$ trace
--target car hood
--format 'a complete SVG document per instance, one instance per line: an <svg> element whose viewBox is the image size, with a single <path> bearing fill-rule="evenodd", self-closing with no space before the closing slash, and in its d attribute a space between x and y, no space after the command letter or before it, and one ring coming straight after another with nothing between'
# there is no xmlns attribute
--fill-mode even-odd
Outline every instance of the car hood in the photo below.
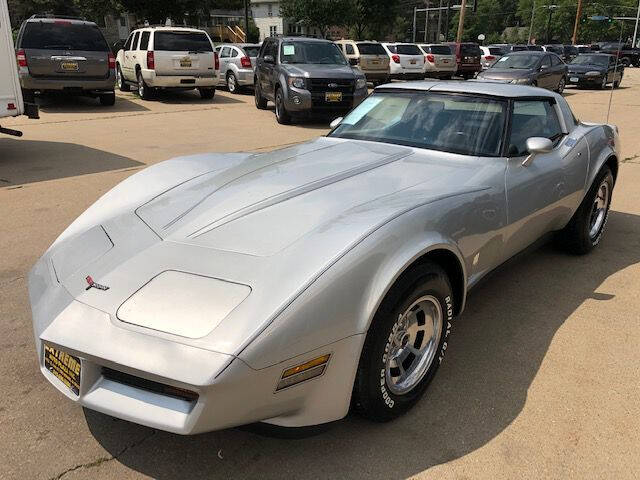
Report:
<svg viewBox="0 0 640 480"><path fill-rule="evenodd" d="M295 76L303 76L309 78L324 78L347 79L353 79L358 76L357 71L353 69L350 65L335 65L313 64L282 64L281 68L290 75Z"/></svg>
<svg viewBox="0 0 640 480"><path fill-rule="evenodd" d="M568 67L568 71L574 73L585 73L591 71L597 71L602 73L606 71L606 67L600 65L592 64L585 64L573 65L569 64Z"/></svg>
<svg viewBox="0 0 640 480"><path fill-rule="evenodd" d="M380 227L418 206L489 188L482 182L495 173L492 164L470 157L382 143L329 138L322 138L272 152L259 154L212 154L163 162L132 176L102 197L62 234L39 263L53 266L52 277L68 292L69 298L107 313L118 326L130 325L156 335L171 335L171 340L234 356L325 270ZM196 276L210 279L210 286L219 298L238 297L238 306L222 309L209 334L180 337L181 322L186 322L194 307L184 302L184 316L177 315L174 324L153 333L153 322L139 321L120 309L149 284L156 282L152 297L176 302L176 293L163 287L167 272L177 272L172 289L187 289L186 296L199 291ZM38 285L31 287L33 298L47 298ZM109 289L91 288L87 277Z"/></svg>
<svg viewBox="0 0 640 480"><path fill-rule="evenodd" d="M481 73L477 76L484 79L499 80L509 80L525 78L532 76L534 70L524 69L497 69L491 68Z"/></svg>

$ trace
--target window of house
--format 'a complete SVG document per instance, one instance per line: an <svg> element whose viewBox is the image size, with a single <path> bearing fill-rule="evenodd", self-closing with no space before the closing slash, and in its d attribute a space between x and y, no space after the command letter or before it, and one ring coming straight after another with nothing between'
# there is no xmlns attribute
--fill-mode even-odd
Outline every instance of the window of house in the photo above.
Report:
<svg viewBox="0 0 640 480"><path fill-rule="evenodd" d="M126 25L126 20L125 16L120 16L119 20L120 24L120 26L125 27Z"/></svg>
<svg viewBox="0 0 640 480"><path fill-rule="evenodd" d="M273 25L269 27L270 36L275 36L277 33L277 26L275 25Z"/></svg>
<svg viewBox="0 0 640 480"><path fill-rule="evenodd" d="M267 14L268 16L272 16L273 14L273 5L270 3L268 3L267 6Z"/></svg>

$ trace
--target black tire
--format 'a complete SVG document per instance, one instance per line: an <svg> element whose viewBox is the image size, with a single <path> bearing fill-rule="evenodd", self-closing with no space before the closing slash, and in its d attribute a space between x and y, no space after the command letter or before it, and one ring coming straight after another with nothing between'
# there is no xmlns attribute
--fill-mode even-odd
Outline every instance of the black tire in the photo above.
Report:
<svg viewBox="0 0 640 480"><path fill-rule="evenodd" d="M215 88L199 88L199 93L202 99L205 100L213 99L215 95Z"/></svg>
<svg viewBox="0 0 640 480"><path fill-rule="evenodd" d="M620 76L620 78L613 83L614 88L619 88L620 85L622 80L622 76Z"/></svg>
<svg viewBox="0 0 640 480"><path fill-rule="evenodd" d="M99 98L100 104L104 106L113 106L115 103L116 98L115 93L115 92L116 91L105 94L101 94Z"/></svg>
<svg viewBox="0 0 640 480"><path fill-rule="evenodd" d="M381 422L392 420L403 414L416 404L433 378L444 356L448 344L454 310L452 290L448 277L441 267L431 262L425 262L411 268L400 277L384 298L375 315L365 341L359 363L352 398L354 410L370 420ZM391 392L386 375L387 357L394 347L404 313L419 299L426 296L436 299L440 306L441 316L440 336L430 364L426 370L411 389L401 394ZM402 363L409 359L410 353Z"/></svg>
<svg viewBox="0 0 640 480"><path fill-rule="evenodd" d="M121 69L119 65L117 65L116 70L116 82L119 90L123 92L129 92L130 90L130 86L125 80L122 74L122 73Z"/></svg>
<svg viewBox="0 0 640 480"><path fill-rule="evenodd" d="M607 85L607 77L608 76L604 75L601 83L598 87L603 90L606 89Z"/></svg>
<svg viewBox="0 0 640 480"><path fill-rule="evenodd" d="M233 94L237 94L240 93L240 87L238 83L237 79L234 73L230 71L227 75L226 80L227 87L229 92Z"/></svg>
<svg viewBox="0 0 640 480"><path fill-rule="evenodd" d="M138 70L136 75L138 84L137 92L141 99L146 100L150 100L153 96L153 92L152 88L147 85L144 79L140 70Z"/></svg>
<svg viewBox="0 0 640 480"><path fill-rule="evenodd" d="M35 94L34 90L26 89L22 89L23 102L28 103L35 103Z"/></svg>
<svg viewBox="0 0 640 480"><path fill-rule="evenodd" d="M291 118L289 113L288 113L284 104L284 95L281 88L277 88L275 96L275 113L277 121L281 124L286 125L291 123Z"/></svg>
<svg viewBox="0 0 640 480"><path fill-rule="evenodd" d="M254 77L254 95L256 108L261 110L265 110L267 107L267 100L262 96L261 91L257 77Z"/></svg>
<svg viewBox="0 0 640 480"><path fill-rule="evenodd" d="M609 167L605 166L600 170L586 196L568 224L558 235L559 244L568 252L578 255L582 255L588 253L599 244L605 229L608 217L614 183L613 175ZM606 204L600 224L596 231L591 231L594 225L594 212L596 201L601 194L601 186L606 183L608 192Z"/></svg>
<svg viewBox="0 0 640 480"><path fill-rule="evenodd" d="M560 94L563 92L566 85L566 80L564 76L559 80L557 87L555 91Z"/></svg>
<svg viewBox="0 0 640 480"><path fill-rule="evenodd" d="M624 67L628 67L631 63L630 58L628 57L623 57L620 61L620 62Z"/></svg>

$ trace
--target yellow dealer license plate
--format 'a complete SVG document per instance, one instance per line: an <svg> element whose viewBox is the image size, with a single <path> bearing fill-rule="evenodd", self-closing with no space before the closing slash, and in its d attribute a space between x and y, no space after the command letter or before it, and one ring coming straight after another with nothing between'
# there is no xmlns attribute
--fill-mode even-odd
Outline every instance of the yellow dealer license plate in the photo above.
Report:
<svg viewBox="0 0 640 480"><path fill-rule="evenodd" d="M81 367L80 359L50 345L44 344L44 364L47 369L64 384L76 395L79 395Z"/></svg>
<svg viewBox="0 0 640 480"><path fill-rule="evenodd" d="M340 92L326 92L325 95L325 100L328 102L338 102L342 101L342 93Z"/></svg>
<svg viewBox="0 0 640 480"><path fill-rule="evenodd" d="M61 69L65 71L76 71L80 68L77 62L72 62L68 61L66 62L62 62L61 65Z"/></svg>
<svg viewBox="0 0 640 480"><path fill-rule="evenodd" d="M182 58L180 61L180 66L183 67L191 67L192 65L192 63L191 58Z"/></svg>

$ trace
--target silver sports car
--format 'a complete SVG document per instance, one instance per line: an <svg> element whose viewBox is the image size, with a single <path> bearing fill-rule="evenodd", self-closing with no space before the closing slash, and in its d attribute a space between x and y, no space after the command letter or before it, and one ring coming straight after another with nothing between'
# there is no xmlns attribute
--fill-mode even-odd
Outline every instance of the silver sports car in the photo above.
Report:
<svg viewBox="0 0 640 480"><path fill-rule="evenodd" d="M485 274L551 231L569 252L584 254L600 243L618 170L619 139L615 126L579 122L561 95L533 87L477 82L416 82L382 86L343 119L337 120L329 136L268 153L207 154L172 159L135 174L99 199L60 236L33 268L28 280L37 352L42 373L67 398L91 409L159 429L189 434L257 422L293 427L321 424L343 418L351 407L372 420L383 421L399 416L420 399L447 353L455 316L463 310L467 293Z"/></svg>

